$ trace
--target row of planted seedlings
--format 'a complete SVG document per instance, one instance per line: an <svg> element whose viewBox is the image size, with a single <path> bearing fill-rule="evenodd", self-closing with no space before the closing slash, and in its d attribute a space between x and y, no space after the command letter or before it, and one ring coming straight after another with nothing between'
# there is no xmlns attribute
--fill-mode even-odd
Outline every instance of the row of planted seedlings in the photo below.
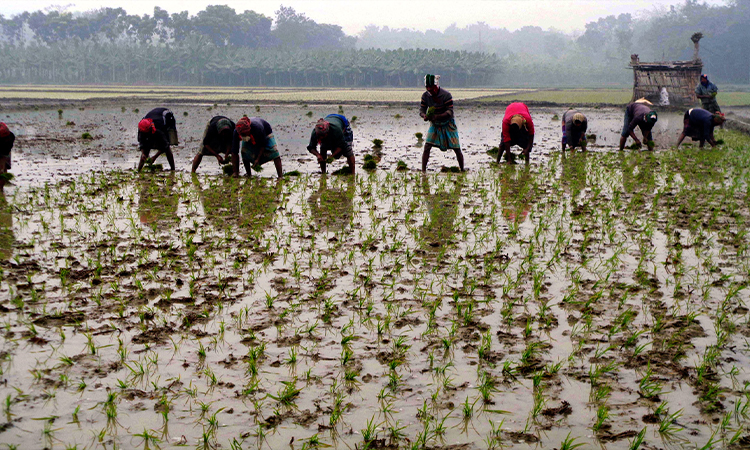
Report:
<svg viewBox="0 0 750 450"><path fill-rule="evenodd" d="M354 178L305 176L281 182L176 176L138 177L124 173L95 174L68 184L18 192L7 200L13 213L14 254L3 269L4 322L3 377L7 380L4 440L14 446L31 436L52 446L131 446L181 442L202 447L277 448L295 438L300 445L423 447L448 442L473 442L490 448L513 442L543 442L570 448L578 443L613 440L632 446L667 438L718 448L743 438L747 403L741 334L745 327L746 157L739 142L726 161L693 150L682 154L575 154L529 168L511 166L460 175L373 174Z"/></svg>

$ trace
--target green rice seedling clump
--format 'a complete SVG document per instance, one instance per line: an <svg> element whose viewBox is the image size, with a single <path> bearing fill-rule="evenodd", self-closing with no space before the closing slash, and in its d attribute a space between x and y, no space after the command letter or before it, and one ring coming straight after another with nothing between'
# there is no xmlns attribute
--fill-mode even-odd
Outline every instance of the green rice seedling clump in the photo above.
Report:
<svg viewBox="0 0 750 450"><path fill-rule="evenodd" d="M298 170L294 170L292 171L286 172L282 175L285 177L297 177L301 175L301 174Z"/></svg>
<svg viewBox="0 0 750 450"><path fill-rule="evenodd" d="M93 137L89 132L85 132L81 135L81 139L88 140L92 140L93 138Z"/></svg>
<svg viewBox="0 0 750 450"><path fill-rule="evenodd" d="M372 140L373 145L375 148L379 148L382 147L383 141L384 140L378 139L377 138Z"/></svg>
<svg viewBox="0 0 750 450"><path fill-rule="evenodd" d="M408 170L408 166L403 160L399 160L397 163L396 168L397 171L404 171Z"/></svg>

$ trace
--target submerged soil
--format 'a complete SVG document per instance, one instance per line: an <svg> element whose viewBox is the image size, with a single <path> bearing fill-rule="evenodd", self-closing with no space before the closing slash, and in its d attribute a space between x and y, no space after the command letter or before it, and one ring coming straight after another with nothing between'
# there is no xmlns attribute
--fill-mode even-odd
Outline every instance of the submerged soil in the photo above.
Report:
<svg viewBox="0 0 750 450"><path fill-rule="evenodd" d="M322 176L304 148L314 121L337 107L214 108L174 106L183 143L176 151L179 173L133 173L138 156L133 128L147 107L130 105L122 110L48 111L8 113L5 120L19 137L13 160L15 179L0 203L0 324L0 397L4 400L0 442L20 448L168 448L180 446L203 448L560 448L577 444L605 448L721 448L747 446L748 382L748 200L749 138L723 131L724 146L716 150L669 149L680 130L681 115L660 115L656 152L615 152L623 117L618 110L585 110L597 139L589 153L559 153L559 124L552 110L532 111L539 131L532 165L492 164L486 151L497 144L501 112L490 108L456 112L469 173L437 173L441 166L455 166L454 156L434 150L428 176L414 172L422 156L413 133L427 131L414 108L343 108L354 121L357 176ZM273 125L286 170L299 170L303 174L274 181L271 164L257 178L222 178L218 164L206 157L197 177L186 173L208 119L215 113L236 117L244 113L265 117ZM376 172L360 170L365 152L380 160ZM412 170L396 172L396 161L403 159ZM374 138L386 141L380 151L369 148ZM94 140L79 139L85 130Z"/></svg>

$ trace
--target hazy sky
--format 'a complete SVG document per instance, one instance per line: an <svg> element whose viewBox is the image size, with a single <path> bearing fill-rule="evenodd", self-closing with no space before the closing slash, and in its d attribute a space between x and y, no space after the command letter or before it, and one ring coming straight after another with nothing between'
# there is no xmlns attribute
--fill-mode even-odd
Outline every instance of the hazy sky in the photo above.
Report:
<svg viewBox="0 0 750 450"><path fill-rule="evenodd" d="M277 0L218 0L214 2L177 0L144 1L140 0L116 1L104 3L100 0L49 1L42 0L27 4L8 0L2 2L0 13L7 17L24 11L44 9L54 5L67 5L69 11L83 11L105 7L122 7L130 14L152 14L155 4L171 13L187 10L193 15L209 4L227 4L239 12L249 9L273 18L280 4L291 7L317 22L341 25L347 34L357 34L370 24L394 28L433 29L442 31L454 22L460 27L482 21L493 27L503 27L512 30L529 25L566 31L583 30L586 23L608 15L617 15L622 13L645 14L674 5L683 4L684 0L457 0ZM708 0L712 4L724 4L723 0Z"/></svg>

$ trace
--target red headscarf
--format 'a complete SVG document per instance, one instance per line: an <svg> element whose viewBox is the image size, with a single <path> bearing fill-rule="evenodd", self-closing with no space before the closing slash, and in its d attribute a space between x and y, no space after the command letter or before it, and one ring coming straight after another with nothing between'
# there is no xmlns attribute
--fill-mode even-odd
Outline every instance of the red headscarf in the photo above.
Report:
<svg viewBox="0 0 750 450"><path fill-rule="evenodd" d="M249 118L244 116L238 120L235 127L238 132L240 136L247 136L251 134L251 130L252 126L251 122Z"/></svg>
<svg viewBox="0 0 750 450"><path fill-rule="evenodd" d="M5 123L4 122L0 122L0 137L4 137L2 138L9 136L11 133L9 129Z"/></svg>
<svg viewBox="0 0 750 450"><path fill-rule="evenodd" d="M144 133L153 133L156 131L155 126L152 119L146 118L144 118L139 122L138 127L139 131L143 132Z"/></svg>

